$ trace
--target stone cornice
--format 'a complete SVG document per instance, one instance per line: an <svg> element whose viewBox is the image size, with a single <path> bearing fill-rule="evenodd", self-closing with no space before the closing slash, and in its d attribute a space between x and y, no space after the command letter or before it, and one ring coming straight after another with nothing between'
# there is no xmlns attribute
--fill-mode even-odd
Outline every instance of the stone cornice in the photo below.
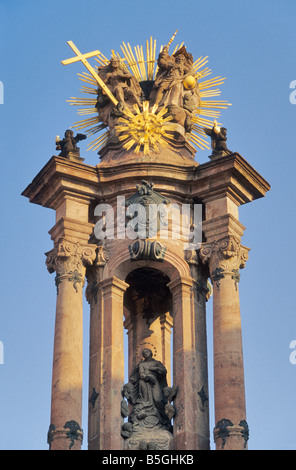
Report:
<svg viewBox="0 0 296 470"><path fill-rule="evenodd" d="M71 182L71 191L69 187L69 194L80 194L85 197L91 196L91 192L90 187L98 182L97 172L95 167L81 163L70 161L62 157L53 156L46 164L22 193L22 195L29 198L30 202L54 209L56 208L56 200L62 190L67 189L63 181ZM80 190L75 192L75 183L79 186Z"/></svg>
<svg viewBox="0 0 296 470"><path fill-rule="evenodd" d="M204 202L226 196L231 198L237 205L240 205L265 196L266 192L270 190L270 185L241 155L237 153L232 154L200 165L196 168L194 181L192 185L192 196L197 197Z"/></svg>
<svg viewBox="0 0 296 470"><path fill-rule="evenodd" d="M271 186L264 179L239 153L235 153L200 165L193 161L183 165L156 161L132 161L116 166L112 165L92 166L67 160L65 158L53 156L23 192L22 195L29 198L30 202L55 209L63 198L73 196L87 203L106 197L115 197L133 190L135 183L148 178L157 185L157 189L165 196L171 194L171 188L173 184L175 196L187 194L191 198L204 202L226 196L231 198L238 205L243 204L264 196ZM109 184L116 181L116 187Z"/></svg>

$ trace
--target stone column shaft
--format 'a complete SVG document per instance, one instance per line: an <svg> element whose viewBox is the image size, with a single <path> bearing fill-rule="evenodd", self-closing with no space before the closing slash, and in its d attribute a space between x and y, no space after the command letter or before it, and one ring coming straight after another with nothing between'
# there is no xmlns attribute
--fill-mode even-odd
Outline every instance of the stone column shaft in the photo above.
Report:
<svg viewBox="0 0 296 470"><path fill-rule="evenodd" d="M248 432L246 418L244 376L240 308L238 285L239 279L239 269L244 267L250 250L242 246L234 236L228 236L221 240L206 244L201 248L200 255L203 261L209 263L210 274L213 285L213 331L214 353L214 383L215 405L215 420L216 424L214 434L217 449L242 450L246 447Z"/></svg>

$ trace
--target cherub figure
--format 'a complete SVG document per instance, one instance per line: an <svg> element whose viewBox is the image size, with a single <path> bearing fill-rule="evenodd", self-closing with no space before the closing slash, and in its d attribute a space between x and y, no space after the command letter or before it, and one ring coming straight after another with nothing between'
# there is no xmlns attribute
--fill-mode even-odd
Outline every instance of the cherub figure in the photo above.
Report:
<svg viewBox="0 0 296 470"><path fill-rule="evenodd" d="M204 132L209 136L211 137L211 141L212 155L215 156L223 156L228 155L232 153L227 147L226 143L227 139L227 129L223 127L218 126L216 121L214 121L214 125L212 129L210 129L204 128Z"/></svg>
<svg viewBox="0 0 296 470"><path fill-rule="evenodd" d="M78 157L80 152L78 146L77 148L77 143L82 140L86 139L86 135L78 133L74 138L74 133L73 131L68 129L65 133L64 137L61 141L57 135L56 142L56 150L61 150L59 156L67 157L68 156L70 152L76 154Z"/></svg>

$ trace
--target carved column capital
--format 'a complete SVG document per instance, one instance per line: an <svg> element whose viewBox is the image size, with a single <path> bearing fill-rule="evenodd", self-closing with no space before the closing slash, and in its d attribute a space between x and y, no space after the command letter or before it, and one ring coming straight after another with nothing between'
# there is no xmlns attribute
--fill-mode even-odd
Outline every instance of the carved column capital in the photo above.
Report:
<svg viewBox="0 0 296 470"><path fill-rule="evenodd" d="M239 239L232 235L229 235L220 240L215 240L212 242L203 244L199 252L199 256L203 264L208 264L212 282L216 282L219 290L220 284L220 280L223 279L226 275L230 275L234 280L236 287L240 277L239 270L240 269L244 268L248 258L248 254L250 249L242 245L241 244Z"/></svg>
<svg viewBox="0 0 296 470"><path fill-rule="evenodd" d="M85 294L86 299L90 305L93 303L97 304L98 299L98 295L99 283L101 282L103 274L103 270L105 266L108 261L108 255L105 251L103 246L98 246L97 249L96 258L94 262L91 267L89 267L86 271L87 285L86 289Z"/></svg>
<svg viewBox="0 0 296 470"><path fill-rule="evenodd" d="M92 265L96 259L97 255L97 246L89 244L85 245L81 245L79 242L74 243L62 238L59 241L52 250L46 253L46 264L47 268L50 273L56 272L56 281L57 289L62 280L67 279L73 282L73 286L77 291L77 283L84 283L85 269L87 265Z"/></svg>

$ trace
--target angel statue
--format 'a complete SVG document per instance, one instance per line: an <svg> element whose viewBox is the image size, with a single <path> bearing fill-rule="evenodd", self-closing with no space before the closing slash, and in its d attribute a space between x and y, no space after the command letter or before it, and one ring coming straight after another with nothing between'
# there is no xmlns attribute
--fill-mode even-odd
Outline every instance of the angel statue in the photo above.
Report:
<svg viewBox="0 0 296 470"><path fill-rule="evenodd" d="M77 143L82 140L86 139L86 135L78 133L74 138L74 132L70 129L69 129L65 131L64 137L61 141L57 135L56 137L55 143L56 145L56 150L61 150L59 156L68 157L69 153L75 154L79 156L80 151L78 147L77 148Z"/></svg>
<svg viewBox="0 0 296 470"><path fill-rule="evenodd" d="M228 155L232 153L227 147L226 143L227 139L227 129L223 127L219 127L215 119L213 128L211 129L204 128L204 132L209 136L211 137L211 141L212 155L213 157L218 156L223 156Z"/></svg>

